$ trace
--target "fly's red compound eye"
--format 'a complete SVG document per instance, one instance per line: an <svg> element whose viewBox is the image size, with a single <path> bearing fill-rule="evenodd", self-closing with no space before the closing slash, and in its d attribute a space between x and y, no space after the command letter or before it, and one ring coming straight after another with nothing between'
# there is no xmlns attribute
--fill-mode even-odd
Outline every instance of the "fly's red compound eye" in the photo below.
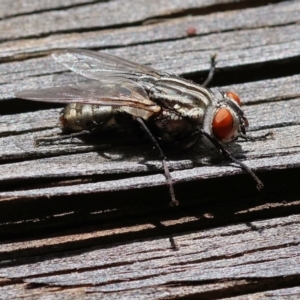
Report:
<svg viewBox="0 0 300 300"><path fill-rule="evenodd" d="M241 102L242 104L240 97L235 93L231 91L227 91L225 95L233 100L240 106L241 106Z"/></svg>
<svg viewBox="0 0 300 300"><path fill-rule="evenodd" d="M220 140L228 139L232 133L233 129L234 122L233 117L230 111L226 108L222 108L218 110L213 119L212 125L212 129L214 136L218 138Z"/></svg>

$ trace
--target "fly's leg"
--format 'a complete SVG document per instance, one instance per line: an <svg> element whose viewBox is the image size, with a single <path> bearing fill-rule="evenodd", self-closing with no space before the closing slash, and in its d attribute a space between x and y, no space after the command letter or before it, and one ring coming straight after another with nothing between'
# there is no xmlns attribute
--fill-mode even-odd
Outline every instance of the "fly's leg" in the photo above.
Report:
<svg viewBox="0 0 300 300"><path fill-rule="evenodd" d="M71 139L76 137L88 134L92 133L91 132L87 130L82 130L84 131L76 132L64 135L58 135L46 136L39 138L35 139L35 146L37 147L41 145L42 144L50 144L57 141L71 138Z"/></svg>
<svg viewBox="0 0 300 300"><path fill-rule="evenodd" d="M233 162L241 166L247 173L251 175L254 180L256 181L257 185L257 189L260 190L264 187L264 184L263 183L247 165L237 159L232 156L230 152L223 147L215 138L211 137L208 133L201 129L199 129L195 134L199 133L203 135L219 150L226 159L230 159Z"/></svg>
<svg viewBox="0 0 300 300"><path fill-rule="evenodd" d="M39 146L42 144L50 144L54 142L67 139L71 139L71 140L76 137L86 135L91 135L101 130L105 124L104 122L101 124L94 123L95 127L91 127L91 129L89 130L85 129L78 132L74 132L66 134L60 135L55 134L50 136L46 136L39 138L35 139L35 146Z"/></svg>
<svg viewBox="0 0 300 300"><path fill-rule="evenodd" d="M167 159L157 141L150 131L145 123L142 118L139 117L135 119L140 123L142 129L143 129L150 139L155 148L159 151L160 158L162 159L162 162L164 170L165 175L169 189L171 200L170 205L173 206L177 206L179 203L180 202L176 200L175 195L172 178L170 174L169 169L167 165Z"/></svg>
<svg viewBox="0 0 300 300"><path fill-rule="evenodd" d="M61 112L60 119L62 130L70 133L62 135L55 135L42 137L35 140L36 147L42 144L50 144L57 141L72 138L89 134L92 134L101 130L111 118L113 115L113 111L111 107L101 107L90 105L84 105L77 103L73 103L66 106Z"/></svg>
<svg viewBox="0 0 300 300"><path fill-rule="evenodd" d="M211 82L213 78L215 72L216 66L216 58L217 54L213 54L215 55L211 55L211 64L210 68L209 73L206 79L203 83L202 86L204 87L208 86Z"/></svg>
<svg viewBox="0 0 300 300"><path fill-rule="evenodd" d="M258 136L252 136L241 134L239 134L239 137L245 140L252 141L260 141L268 139L269 137L273 139L274 133L270 131L265 134Z"/></svg>

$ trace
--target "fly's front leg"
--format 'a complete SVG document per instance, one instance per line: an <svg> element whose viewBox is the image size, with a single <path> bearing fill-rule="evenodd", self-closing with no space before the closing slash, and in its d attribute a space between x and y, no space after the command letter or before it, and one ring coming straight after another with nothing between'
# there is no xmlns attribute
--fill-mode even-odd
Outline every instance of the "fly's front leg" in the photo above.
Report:
<svg viewBox="0 0 300 300"><path fill-rule="evenodd" d="M247 173L251 175L256 182L257 184L257 189L260 190L264 187L264 185L262 181L257 177L250 167L249 167L245 164L239 160L233 157L230 152L223 147L217 140L208 134L208 133L201 129L199 129L198 131L193 134L199 134L199 133L203 135L220 151L225 158L229 159L233 162L241 166Z"/></svg>
<svg viewBox="0 0 300 300"><path fill-rule="evenodd" d="M170 205L172 206L176 206L179 204L179 200L178 202L175 197L175 193L173 185L172 177L171 177L167 163L167 159L157 141L150 131L142 118L138 117L136 120L138 121L141 126L142 130L143 129L150 139L155 148L159 151L160 157L162 160L164 171L168 186L169 186L169 191L171 196L171 200Z"/></svg>

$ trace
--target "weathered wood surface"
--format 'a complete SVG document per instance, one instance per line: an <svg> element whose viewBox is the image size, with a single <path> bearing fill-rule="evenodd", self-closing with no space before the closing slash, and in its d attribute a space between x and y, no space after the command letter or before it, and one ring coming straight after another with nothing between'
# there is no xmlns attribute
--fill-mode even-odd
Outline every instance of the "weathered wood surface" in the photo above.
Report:
<svg viewBox="0 0 300 300"><path fill-rule="evenodd" d="M179 297L210 299L258 299L298 299L300 294L299 248L300 220L300 197L299 178L300 156L300 1L232 1L228 0L202 1L97 1L6 1L0 3L0 104L2 115L0 119L0 238L0 292L3 299L22 298L96 298L159 299ZM218 69L213 85L236 90L242 97L250 124L250 134L259 135L272 130L274 138L259 142L241 141L228 147L232 152L255 170L265 183L264 191L257 192L251 178L237 167L224 161L213 148L200 148L188 154L168 153L180 207L168 208L169 197L159 159L146 141L136 141L130 137L118 139L107 137L100 141L73 139L51 145L34 147L34 138L61 132L57 125L60 108L14 99L13 92L24 89L46 87L56 82L71 82L63 68L46 55L57 48L76 47L102 50L161 69L181 74L200 83L208 72L210 55L217 53ZM196 35L188 36L188 27L196 28Z"/></svg>

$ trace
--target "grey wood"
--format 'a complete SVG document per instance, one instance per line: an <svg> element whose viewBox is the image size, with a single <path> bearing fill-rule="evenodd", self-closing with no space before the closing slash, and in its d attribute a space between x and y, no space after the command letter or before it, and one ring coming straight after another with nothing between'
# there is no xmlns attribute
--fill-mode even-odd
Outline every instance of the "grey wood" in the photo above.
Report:
<svg viewBox="0 0 300 300"><path fill-rule="evenodd" d="M0 60L4 61L25 58L29 56L36 56L44 52L48 53L49 50L62 49L70 47L79 48L92 48L103 49L113 47L118 47L180 39L185 39L187 46L196 37L190 37L187 41L187 29L191 27L196 29L196 36L204 36L209 34L233 31L234 34L238 28L241 31L262 28L278 26L297 23L299 19L299 5L298 1L287 1L278 4L232 11L219 12L215 13L212 21L210 15L193 15L172 19L164 20L155 24L130 27L123 27L114 29L86 31L79 34L75 32L60 34L54 34L46 37L32 38L3 42L1 47ZM35 26L34 22L30 19L28 19L29 26ZM162 2L157 8L159 9L166 5L166 2ZM207 49L204 40L202 49ZM196 51L191 46L190 51ZM212 35L217 39L219 35ZM41 6L44 2L38 4Z"/></svg>
<svg viewBox="0 0 300 300"><path fill-rule="evenodd" d="M43 4L38 3L38 1L33 1L28 8L23 8L27 3L16 1L15 6L19 11L15 17L11 12L17 10L5 1L3 4L3 9L2 16L11 15L11 17L0 21L0 40L7 40L35 36L39 36L61 32L76 31L86 29L113 27L130 24L153 18L172 16L174 14L189 12L195 9L200 10L219 5L248 2L244 0L235 1L229 0L191 0L182 2L178 0L167 1L153 1L150 6L148 0L133 0L129 2L125 0L105 1L75 1L68 1L62 5L62 1L55 1L50 4L48 0ZM21 13L38 11L41 10L38 14L19 15ZM88 5L76 6L80 3L87 2Z"/></svg>
<svg viewBox="0 0 300 300"><path fill-rule="evenodd" d="M62 286L67 289L75 286L84 287L86 291L105 297L114 292L121 297L150 298L154 296L158 299L163 299L166 295L170 297L192 295L211 293L211 296L222 295L222 290L230 287L230 281L237 281L237 286L242 285L247 289L251 288L254 280L262 283L272 276L291 276L298 273L299 257L299 215L293 215L288 217L251 222L251 226L244 224L231 225L219 228L171 236L177 249L173 248L169 237L157 237L156 239L136 241L128 244L118 245L103 249L94 248L87 252L79 253L74 252L64 257L60 257L2 269L0 275L14 280L19 279L28 284L45 284L50 287L57 287ZM196 284L191 290L187 287L193 282ZM208 282L204 289L202 282ZM153 285L159 289L154 292Z"/></svg>
<svg viewBox="0 0 300 300"><path fill-rule="evenodd" d="M184 40L180 40L121 48L110 50L109 53L133 60L142 63L150 63L154 68L176 73L181 74L185 74L208 70L210 65L210 55L217 53L217 66L220 71L232 68L239 68L256 64L280 62L283 60L291 60L299 55L299 45L298 34L300 25L291 25L283 28L279 27L265 29L249 30L235 32L219 33L206 36L189 39L189 44ZM51 57L46 57L24 61L2 64L0 70L0 90L2 99L11 99L17 90L28 89L33 89L52 86L54 81L53 74L64 71L64 68L55 63ZM64 83L68 79L64 77ZM55 80L58 80L55 75Z"/></svg>
<svg viewBox="0 0 300 300"><path fill-rule="evenodd" d="M204 299L299 299L299 251L300 191L299 186L300 154L300 104L299 1L237 1L227 0L171 1L121 0L99 1L72 0L64 1L14 1L3 0L0 4L0 160L0 299L157 299L187 298ZM160 161L147 140L135 140L131 136L115 135L86 140L77 138L35 148L34 139L53 134L60 134L59 115L61 109L15 99L13 94L18 90L73 83L76 78L48 56L53 50L70 47L96 49L182 75L201 83L210 66L210 55L217 53L217 70L213 85L225 90L234 90L241 96L250 125L248 134L256 136L272 130L274 136L264 141L238 141L227 147L233 154L255 170L266 185L259 193L252 179L239 168L223 159L215 149L201 145L189 153L180 154L166 149L180 207L171 208Z"/></svg>

